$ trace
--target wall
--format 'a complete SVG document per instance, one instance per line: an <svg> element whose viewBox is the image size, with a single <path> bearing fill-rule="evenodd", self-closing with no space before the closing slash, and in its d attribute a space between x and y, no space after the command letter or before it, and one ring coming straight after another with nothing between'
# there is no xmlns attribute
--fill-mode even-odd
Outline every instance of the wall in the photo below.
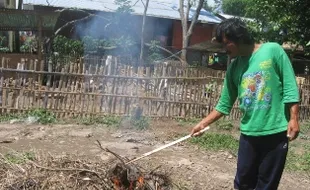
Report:
<svg viewBox="0 0 310 190"><path fill-rule="evenodd" d="M191 45L205 41L211 40L213 31L216 25L210 24L196 24L193 30L193 33L191 38L190 45ZM176 49L181 49L182 47L182 28L181 21L174 21L173 31L173 35L172 46Z"/></svg>

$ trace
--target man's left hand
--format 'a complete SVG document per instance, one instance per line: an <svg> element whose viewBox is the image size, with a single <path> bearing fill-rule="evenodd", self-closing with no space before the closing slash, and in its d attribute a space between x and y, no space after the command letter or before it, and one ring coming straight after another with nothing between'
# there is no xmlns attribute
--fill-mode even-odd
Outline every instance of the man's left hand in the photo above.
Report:
<svg viewBox="0 0 310 190"><path fill-rule="evenodd" d="M298 136L300 129L299 130L299 125L297 120L293 119L294 120L290 120L288 124L288 128L287 135L290 141L291 141L295 140Z"/></svg>

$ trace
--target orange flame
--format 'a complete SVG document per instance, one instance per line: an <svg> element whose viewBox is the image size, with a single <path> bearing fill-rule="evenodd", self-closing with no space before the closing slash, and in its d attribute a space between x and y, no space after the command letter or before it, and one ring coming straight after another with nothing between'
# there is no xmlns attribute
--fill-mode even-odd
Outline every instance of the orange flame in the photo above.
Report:
<svg viewBox="0 0 310 190"><path fill-rule="evenodd" d="M113 179L112 177L112 182L113 180L115 190L120 190L120 181L116 178L118 177L114 177Z"/></svg>
<svg viewBox="0 0 310 190"><path fill-rule="evenodd" d="M138 179L139 185L138 187L141 188L144 184L144 179L141 175Z"/></svg>

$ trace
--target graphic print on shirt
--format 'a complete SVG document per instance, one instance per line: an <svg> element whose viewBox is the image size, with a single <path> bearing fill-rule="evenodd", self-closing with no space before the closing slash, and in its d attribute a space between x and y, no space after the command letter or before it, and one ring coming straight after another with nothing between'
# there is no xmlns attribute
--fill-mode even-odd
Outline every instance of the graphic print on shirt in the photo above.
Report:
<svg viewBox="0 0 310 190"><path fill-rule="evenodd" d="M272 96L271 93L271 89L267 84L270 79L270 71L266 71L262 70L264 71L259 71L250 73L243 75L241 83L241 98L243 106L245 110L268 109L271 105L271 100Z"/></svg>

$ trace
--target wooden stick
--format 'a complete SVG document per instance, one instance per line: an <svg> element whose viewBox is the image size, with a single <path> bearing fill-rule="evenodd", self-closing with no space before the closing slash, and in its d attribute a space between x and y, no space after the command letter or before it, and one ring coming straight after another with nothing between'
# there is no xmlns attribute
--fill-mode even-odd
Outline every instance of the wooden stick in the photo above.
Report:
<svg viewBox="0 0 310 190"><path fill-rule="evenodd" d="M141 156L130 161L126 163L126 165L139 160L145 157L155 153L159 151L169 147L183 141L189 139L187 138L191 138L191 135L186 135L188 136L185 136L177 140L167 144L151 151L146 153ZM206 132L205 131L209 130L210 127L209 126L200 131L202 132Z"/></svg>

